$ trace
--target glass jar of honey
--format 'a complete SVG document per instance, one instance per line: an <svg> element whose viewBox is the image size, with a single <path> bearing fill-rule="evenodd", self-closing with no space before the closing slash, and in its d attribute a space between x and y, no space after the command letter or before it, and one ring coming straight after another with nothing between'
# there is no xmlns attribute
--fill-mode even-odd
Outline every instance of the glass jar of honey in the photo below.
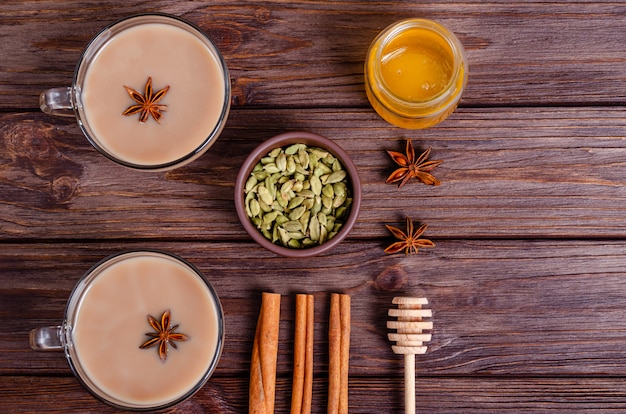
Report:
<svg viewBox="0 0 626 414"><path fill-rule="evenodd" d="M372 106L383 119L396 126L408 129L419 129L431 127L446 119L456 108L466 84L468 70L463 46L454 34L438 23L423 19L406 19L391 25L381 32L370 45L365 62L365 87L368 98Z"/></svg>

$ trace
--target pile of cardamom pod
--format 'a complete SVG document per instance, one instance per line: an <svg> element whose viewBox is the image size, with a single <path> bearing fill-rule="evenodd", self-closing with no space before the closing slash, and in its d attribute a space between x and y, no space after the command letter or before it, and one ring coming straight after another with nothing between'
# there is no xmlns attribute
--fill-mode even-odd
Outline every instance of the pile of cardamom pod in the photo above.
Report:
<svg viewBox="0 0 626 414"><path fill-rule="evenodd" d="M245 206L247 215L264 236L273 243L292 248L304 248L322 244L336 235L340 230L349 214L352 202L348 176L339 159L326 150L297 143L286 147L273 149L255 165L245 185Z"/></svg>

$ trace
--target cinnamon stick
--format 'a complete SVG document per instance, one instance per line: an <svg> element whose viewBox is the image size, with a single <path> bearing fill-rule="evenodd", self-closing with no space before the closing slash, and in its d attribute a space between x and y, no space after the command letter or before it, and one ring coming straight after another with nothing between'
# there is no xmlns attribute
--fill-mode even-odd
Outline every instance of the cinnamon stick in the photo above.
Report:
<svg viewBox="0 0 626 414"><path fill-rule="evenodd" d="M311 295L307 295L307 327L306 350L305 373L304 391L303 395L302 414L307 414L311 412L313 387L313 355L314 333L314 297Z"/></svg>
<svg viewBox="0 0 626 414"><path fill-rule="evenodd" d="M330 414L348 414L348 382L349 360L350 336L350 296L343 294L332 293L330 303L329 332L329 362L328 403L327 412Z"/></svg>
<svg viewBox="0 0 626 414"><path fill-rule="evenodd" d="M313 367L313 348L314 326L314 299L312 295L300 294L296 296L296 310L294 344L294 369L292 387L292 393L291 414L307 414L311 413L312 395Z"/></svg>
<svg viewBox="0 0 626 414"><path fill-rule="evenodd" d="M344 414L348 414L348 381L349 363L350 341L350 325L351 321L350 304L350 296L343 294L345 295L340 295L340 319L341 338L340 367L341 372L340 387L339 413Z"/></svg>
<svg viewBox="0 0 626 414"><path fill-rule="evenodd" d="M263 292L261 307L257 323L251 358L249 395L249 414L274 414L276 372L278 348L278 338L280 318L280 294Z"/></svg>

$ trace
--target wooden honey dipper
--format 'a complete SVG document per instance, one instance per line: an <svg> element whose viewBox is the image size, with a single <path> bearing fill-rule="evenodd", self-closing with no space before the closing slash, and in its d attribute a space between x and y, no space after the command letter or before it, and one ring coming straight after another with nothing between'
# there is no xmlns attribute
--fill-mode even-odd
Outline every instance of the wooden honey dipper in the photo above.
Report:
<svg viewBox="0 0 626 414"><path fill-rule="evenodd" d="M430 341L432 336L430 333L423 333L423 330L433 330L433 325L432 321L424 321L423 318L428 318L432 317L432 311L429 309L422 309L422 305L428 304L428 300L424 298L395 297L391 303L397 304L398 308L391 308L388 312L388 316L393 317L397 317L397 320L389 320L387 323L387 329L395 329L397 333L388 333L389 340L396 343L396 345L392 345L392 349L395 354L400 354L404 355L405 412L407 414L415 414L415 354L425 354L427 347L423 343Z"/></svg>

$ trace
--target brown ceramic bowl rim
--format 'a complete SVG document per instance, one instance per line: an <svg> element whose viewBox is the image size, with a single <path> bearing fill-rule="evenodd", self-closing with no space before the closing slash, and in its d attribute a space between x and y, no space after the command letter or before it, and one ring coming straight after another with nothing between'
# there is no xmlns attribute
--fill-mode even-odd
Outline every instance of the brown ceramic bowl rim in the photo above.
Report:
<svg viewBox="0 0 626 414"><path fill-rule="evenodd" d="M297 258L308 257L321 254L333 248L343 241L355 224L359 213L362 195L361 185L356 167L346 152L337 144L328 138L314 133L298 131L292 131L277 135L263 142L252 151L241 166L237 177L235 187L235 204L238 217L248 234L260 245L273 252L282 256ZM244 203L244 187L252 170L259 160L275 148L282 147L297 143L301 143L311 146L316 146L328 150L341 161L348 174L351 188L353 201L349 215L340 231L331 239L320 245L312 247L299 249L284 247L273 243L264 237L262 233L256 229L247 215Z"/></svg>

